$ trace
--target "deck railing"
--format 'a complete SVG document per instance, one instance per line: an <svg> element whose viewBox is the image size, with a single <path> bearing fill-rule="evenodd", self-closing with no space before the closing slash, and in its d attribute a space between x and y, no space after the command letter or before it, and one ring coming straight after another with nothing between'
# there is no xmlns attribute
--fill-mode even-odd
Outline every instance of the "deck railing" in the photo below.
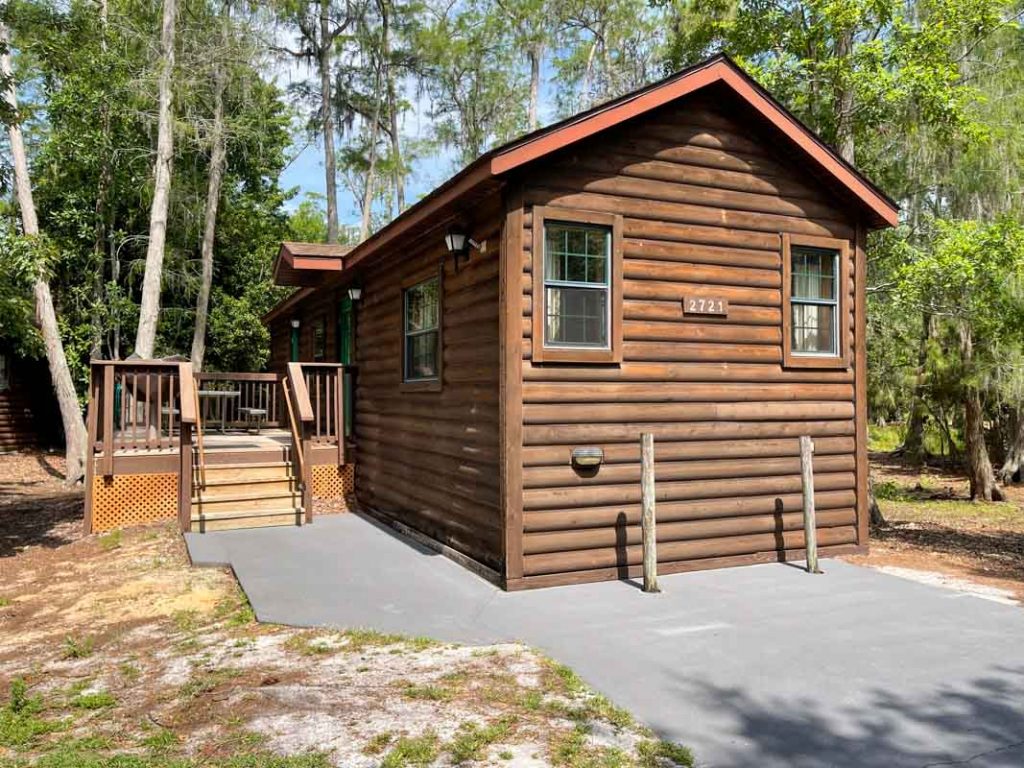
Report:
<svg viewBox="0 0 1024 768"><path fill-rule="evenodd" d="M344 393L344 383L346 371L343 365L328 363L300 363L301 369L313 414L310 439L314 445L330 445L338 447L338 463L343 465L345 458L345 442L344 438L346 424L345 413L346 399Z"/></svg>
<svg viewBox="0 0 1024 768"><path fill-rule="evenodd" d="M195 373L189 361L138 360L116 361L92 361L87 425L94 461L90 461L89 472L112 478L115 470L115 455L139 453L179 454L179 521L183 531L190 527L192 493L196 483L205 484L202 434L206 420L204 397L199 396L202 390L228 390L239 394L215 399L217 410L209 415L215 425L222 420L227 427L247 427L253 425L246 408L265 410L261 426L287 428L291 430L296 477L301 484L307 520L312 520L312 454L315 448L322 464L324 447L337 451L337 464L345 464L346 436L349 432L354 370L335 363L289 363L285 374L263 373Z"/></svg>
<svg viewBox="0 0 1024 768"><path fill-rule="evenodd" d="M103 474L112 474L112 459L115 451L149 451L175 448L179 445L181 428L181 363L172 361L94 361L91 365L90 403L93 451L102 454Z"/></svg>
<svg viewBox="0 0 1024 768"><path fill-rule="evenodd" d="M260 420L262 425L273 428L286 427L281 389L281 376L274 373L236 373L202 372L195 375L199 390L214 390L238 392L238 396L224 399L220 406L224 412L208 414L204 411L201 415L208 416L218 422L222 416L227 427L244 427L249 425L245 409L260 409L266 411L266 416Z"/></svg>

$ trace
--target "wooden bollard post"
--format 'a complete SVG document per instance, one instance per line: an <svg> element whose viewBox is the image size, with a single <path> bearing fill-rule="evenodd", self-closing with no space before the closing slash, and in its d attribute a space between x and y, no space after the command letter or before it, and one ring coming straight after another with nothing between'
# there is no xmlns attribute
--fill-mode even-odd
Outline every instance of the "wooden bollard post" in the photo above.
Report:
<svg viewBox="0 0 1024 768"><path fill-rule="evenodd" d="M657 577L656 527L655 506L654 442L652 433L641 433L642 494L642 516L641 520L642 530L643 562L643 591L655 593L660 592Z"/></svg>
<svg viewBox="0 0 1024 768"><path fill-rule="evenodd" d="M812 459L814 447L810 436L800 436L800 458L802 482L804 530L805 534L806 564L808 573L819 573L816 533L816 517L814 497L814 485Z"/></svg>

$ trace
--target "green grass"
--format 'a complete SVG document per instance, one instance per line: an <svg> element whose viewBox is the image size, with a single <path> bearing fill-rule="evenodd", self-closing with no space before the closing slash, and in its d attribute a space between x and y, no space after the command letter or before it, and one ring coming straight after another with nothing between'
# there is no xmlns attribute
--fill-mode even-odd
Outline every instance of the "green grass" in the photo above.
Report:
<svg viewBox="0 0 1024 768"><path fill-rule="evenodd" d="M391 744L394 738L390 732L382 732L374 736L361 751L368 756L377 755L383 753L386 748Z"/></svg>
<svg viewBox="0 0 1024 768"><path fill-rule="evenodd" d="M868 430L868 450L872 452L892 452L902 445L904 437L904 429L902 424L888 424L883 426L869 423Z"/></svg>
<svg viewBox="0 0 1024 768"><path fill-rule="evenodd" d="M11 684L8 702L0 710L0 746L5 747L18 748L30 746L44 735L60 730L65 726L64 722L43 719L40 715L44 709L42 698L38 696L29 696L26 681L16 678Z"/></svg>
<svg viewBox="0 0 1024 768"><path fill-rule="evenodd" d="M515 717L507 716L485 726L481 726L476 723L465 723L461 725L457 733L450 743L445 748L455 766L471 761L479 760L484 758L484 749L507 736L515 722Z"/></svg>
<svg viewBox="0 0 1024 768"><path fill-rule="evenodd" d="M692 752L687 747L671 742L663 740L649 740L638 743L637 748L641 768L659 768L664 765L664 761L668 761L673 765L682 768L691 768L694 764L694 758Z"/></svg>
<svg viewBox="0 0 1024 768"><path fill-rule="evenodd" d="M98 538L98 542L101 548L105 551L111 551L120 548L122 545L122 534L121 530L115 530L107 534L103 535Z"/></svg>
<svg viewBox="0 0 1024 768"><path fill-rule="evenodd" d="M8 607L12 604L12 600L8 598L4 597L0 597L0 608Z"/></svg>
<svg viewBox="0 0 1024 768"><path fill-rule="evenodd" d="M65 660L76 659L82 659L91 656L95 649L95 638L87 636L79 638L70 635L65 637L63 656Z"/></svg>
<svg viewBox="0 0 1024 768"><path fill-rule="evenodd" d="M100 709L115 706L117 702L114 696L106 691L101 691L90 693L81 693L71 699L70 704L73 708L79 709L92 710Z"/></svg>
<svg viewBox="0 0 1024 768"><path fill-rule="evenodd" d="M154 733L147 736L141 740L140 745L149 750L162 753L167 751L175 747L179 744L179 739L173 731L165 728L161 728Z"/></svg>
<svg viewBox="0 0 1024 768"><path fill-rule="evenodd" d="M868 424L868 451L887 453L897 450L903 445L906 432L904 424L896 423L887 425ZM944 456L948 454L948 448L943 432L934 424L929 422L925 427L924 438L924 449L930 456ZM951 432L954 442L954 447L959 451L964 447L960 434L955 428Z"/></svg>
<svg viewBox="0 0 1024 768"><path fill-rule="evenodd" d="M439 753L439 740L435 733L429 732L421 736L412 738L408 737L399 738L380 764L381 768L404 768L408 766L421 766L428 765L436 759Z"/></svg>
<svg viewBox="0 0 1024 768"><path fill-rule="evenodd" d="M196 674L179 689L179 697L187 701L214 690L220 684L238 676L242 672L236 668L225 667L212 670L203 671Z"/></svg>

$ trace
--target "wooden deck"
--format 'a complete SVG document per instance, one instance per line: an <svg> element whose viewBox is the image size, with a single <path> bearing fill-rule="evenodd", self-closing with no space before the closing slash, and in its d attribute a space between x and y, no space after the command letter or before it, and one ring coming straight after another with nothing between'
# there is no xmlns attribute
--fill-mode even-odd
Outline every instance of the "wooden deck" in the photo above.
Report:
<svg viewBox="0 0 1024 768"><path fill-rule="evenodd" d="M255 451L274 450L291 445L292 437L288 430L277 428L262 429L259 434L241 429L229 428L222 432L215 427L209 429L203 428L203 442L204 452L233 451ZM113 456L178 455L178 445L175 441L167 445L127 447L115 449ZM122 441L122 433L118 430L114 439L115 445L129 440ZM126 432L123 437L127 438L131 434ZM102 451L98 451L96 456L102 456Z"/></svg>
<svg viewBox="0 0 1024 768"><path fill-rule="evenodd" d="M344 368L338 364L290 363L285 373L194 373L188 361L93 361L88 419L91 454L87 467L86 529L92 531L176 517L182 531L202 531L226 528L303 524L311 521L314 485L320 497L341 497L352 489L352 467L346 462ZM253 412L263 412L262 428L257 432L249 424Z"/></svg>

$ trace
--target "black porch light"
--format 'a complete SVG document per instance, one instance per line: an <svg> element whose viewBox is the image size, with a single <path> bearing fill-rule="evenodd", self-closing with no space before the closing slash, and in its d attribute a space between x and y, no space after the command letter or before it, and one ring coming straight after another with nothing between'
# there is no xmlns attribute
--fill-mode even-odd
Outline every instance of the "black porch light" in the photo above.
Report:
<svg viewBox="0 0 1024 768"><path fill-rule="evenodd" d="M458 271L459 264L460 260L464 259L468 260L471 247L480 248L480 245L475 241L461 228L450 228L446 234L444 239L447 252L452 256L456 272Z"/></svg>

